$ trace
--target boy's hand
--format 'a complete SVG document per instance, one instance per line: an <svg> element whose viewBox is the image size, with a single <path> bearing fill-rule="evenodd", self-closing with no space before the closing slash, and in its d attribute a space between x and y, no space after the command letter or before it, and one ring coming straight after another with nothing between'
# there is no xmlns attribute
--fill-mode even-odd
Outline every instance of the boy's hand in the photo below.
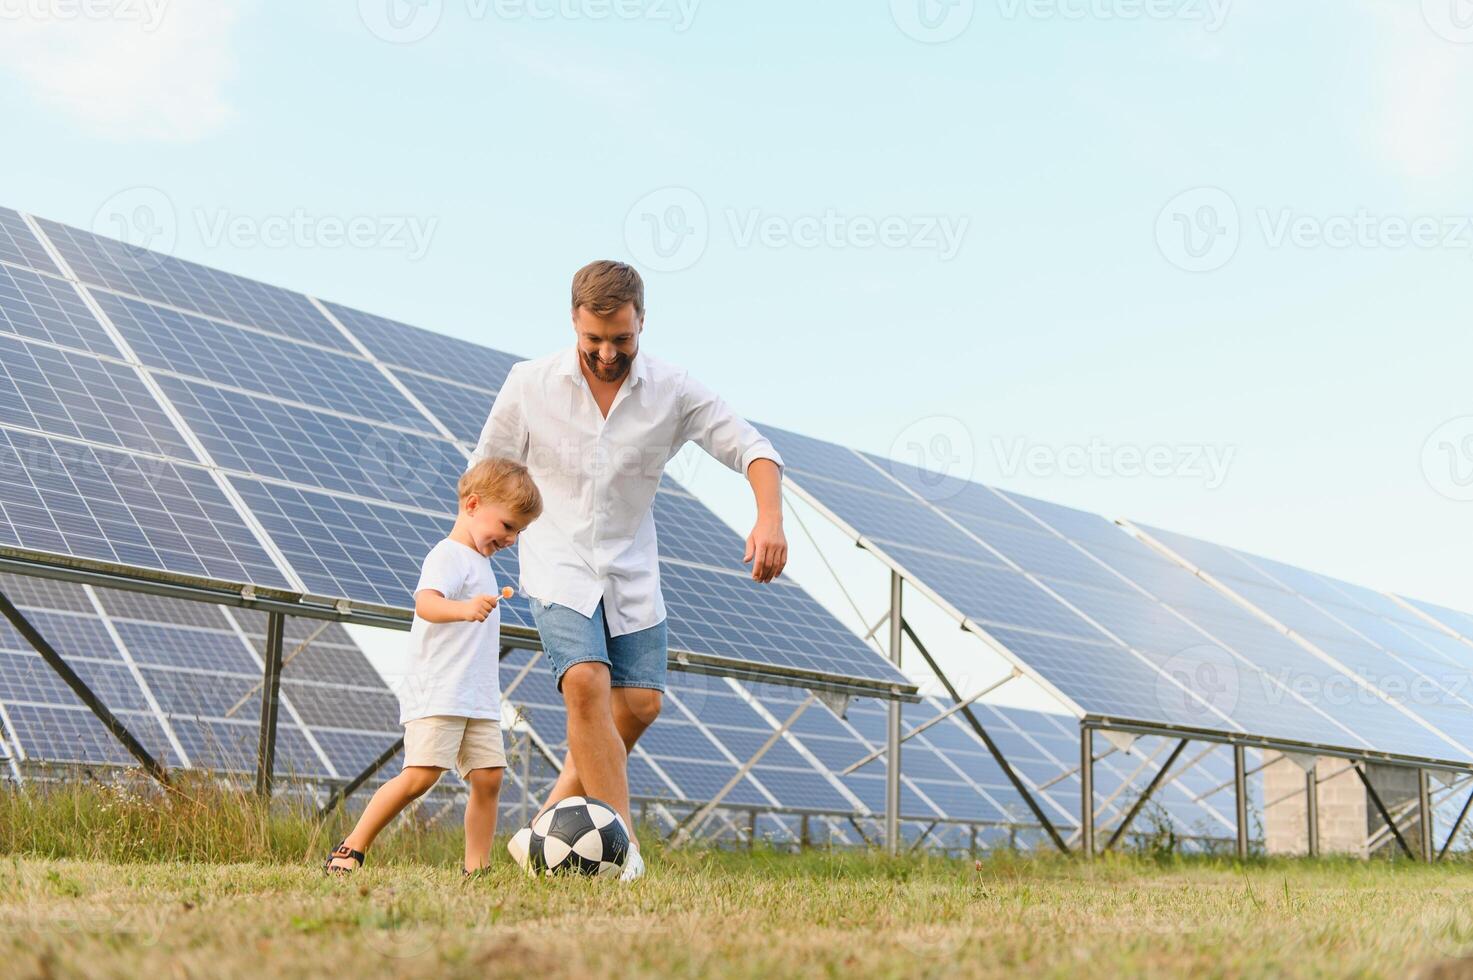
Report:
<svg viewBox="0 0 1473 980"><path fill-rule="evenodd" d="M495 595L485 594L480 594L462 602L465 621L474 622L482 622L486 620L490 613L496 606L500 597Z"/></svg>

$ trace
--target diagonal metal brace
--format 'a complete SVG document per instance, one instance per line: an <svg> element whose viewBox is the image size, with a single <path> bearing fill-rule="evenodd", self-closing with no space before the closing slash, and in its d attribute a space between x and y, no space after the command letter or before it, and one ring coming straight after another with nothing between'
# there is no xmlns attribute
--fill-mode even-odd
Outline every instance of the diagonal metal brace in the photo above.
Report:
<svg viewBox="0 0 1473 980"><path fill-rule="evenodd" d="M1397 825L1394 818L1372 785L1361 764L1357 762L1352 764L1351 768L1355 771L1380 815L1390 830L1402 850L1409 858L1416 859L1416 855L1412 851Z"/></svg>
<svg viewBox="0 0 1473 980"><path fill-rule="evenodd" d="M1473 805L1473 790L1469 795L1458 815L1443 846L1436 856L1436 861L1441 861L1451 848Z"/></svg>
<svg viewBox="0 0 1473 980"><path fill-rule="evenodd" d="M385 766L404 746L404 738L401 736L362 771L341 787L334 791L319 812L319 819L325 819L375 774Z"/></svg>
<svg viewBox="0 0 1473 980"><path fill-rule="evenodd" d="M1109 852L1126 832L1141 809L1165 778L1168 772L1188 745L1188 739L1182 739L1137 799L1116 828L1104 847L1104 852Z"/></svg>
<svg viewBox="0 0 1473 980"><path fill-rule="evenodd" d="M167 770L142 744L96 695L66 661L4 593L0 591L0 611L24 638L94 714L114 737L133 755L150 775L166 787L171 786Z"/></svg>
<svg viewBox="0 0 1473 980"><path fill-rule="evenodd" d="M1061 853L1071 853L1068 846L985 729L969 706L964 706L961 711L974 732L983 742L1004 774L1009 780L1052 841ZM945 687L953 701L959 703L964 700L908 623L902 619L901 628Z"/></svg>
<svg viewBox="0 0 1473 980"><path fill-rule="evenodd" d="M712 799L695 810L671 835L669 845L673 849L679 849L700 831L711 815L726 797L745 777L760 760L783 736L806 710L818 700L817 695L810 692L785 721L775 729L757 750L736 772Z"/></svg>

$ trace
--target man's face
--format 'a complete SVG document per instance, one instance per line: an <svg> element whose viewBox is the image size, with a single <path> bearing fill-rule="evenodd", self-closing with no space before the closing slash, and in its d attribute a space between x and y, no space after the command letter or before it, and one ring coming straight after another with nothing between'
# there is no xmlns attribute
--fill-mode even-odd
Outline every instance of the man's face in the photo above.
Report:
<svg viewBox="0 0 1473 980"><path fill-rule="evenodd" d="M631 301L608 317L601 317L585 307L579 307L572 313L579 355L590 372L602 382L619 382L628 374L633 360L638 352L638 338L643 325Z"/></svg>

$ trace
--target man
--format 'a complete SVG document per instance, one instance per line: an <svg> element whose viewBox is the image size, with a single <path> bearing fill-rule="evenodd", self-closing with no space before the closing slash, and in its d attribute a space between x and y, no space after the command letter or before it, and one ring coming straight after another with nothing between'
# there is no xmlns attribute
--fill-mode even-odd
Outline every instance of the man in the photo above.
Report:
<svg viewBox="0 0 1473 980"><path fill-rule="evenodd" d="M514 366L493 405L472 461L502 455L525 462L544 497L544 515L521 535L521 584L566 705L569 753L545 807L569 796L587 795L610 803L626 821L633 845L622 877L631 881L644 873L629 806L627 753L660 712L668 652L652 505L664 466L690 440L724 464L746 475L755 496L757 517L743 555L756 582L769 583L783 571L787 555L780 496L781 458L764 437L685 371L640 352L645 310L643 280L624 262L597 261L576 272L571 290L575 347ZM529 829L522 829L508 845L514 859L525 866Z"/></svg>

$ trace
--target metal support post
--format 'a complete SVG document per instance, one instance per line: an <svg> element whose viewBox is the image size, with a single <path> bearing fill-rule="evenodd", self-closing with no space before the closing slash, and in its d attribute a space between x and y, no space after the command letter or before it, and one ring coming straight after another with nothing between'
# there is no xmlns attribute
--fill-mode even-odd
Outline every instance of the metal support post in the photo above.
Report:
<svg viewBox="0 0 1473 980"><path fill-rule="evenodd" d="M1080 833L1080 852L1088 861L1095 857L1095 836L1093 750L1093 729L1081 723L1080 768Z"/></svg>
<svg viewBox="0 0 1473 980"><path fill-rule="evenodd" d="M888 704L887 731L885 814L885 844L887 853L893 856L899 854L900 840L899 833L901 798L901 703L893 700ZM898 669L901 665L902 631L902 580L898 572L892 570L890 583L889 630L889 652L891 661Z"/></svg>
<svg viewBox="0 0 1473 980"><path fill-rule="evenodd" d="M326 818L351 795L387 764L405 746L402 735L362 771L339 789L335 790L319 812L319 818Z"/></svg>
<svg viewBox="0 0 1473 980"><path fill-rule="evenodd" d="M1427 769L1418 769L1418 803L1417 808L1419 824L1419 856L1422 861L1429 862L1434 860L1433 828L1434 812L1431 801L1430 775Z"/></svg>
<svg viewBox="0 0 1473 980"><path fill-rule="evenodd" d="M1318 857L1320 853L1319 826L1318 821L1318 789L1317 767L1312 765L1305 775L1306 810L1307 830L1307 854L1311 857Z"/></svg>
<svg viewBox="0 0 1473 980"><path fill-rule="evenodd" d="M258 761L255 786L256 793L264 799L271 796L280 694L280 680L283 653L284 615L274 611L268 615L266 650L265 649L258 749Z"/></svg>
<svg viewBox="0 0 1473 980"><path fill-rule="evenodd" d="M1247 859L1249 852L1247 773L1245 759L1245 749L1243 745L1234 743L1233 748L1235 799L1236 844L1236 855L1239 860Z"/></svg>

